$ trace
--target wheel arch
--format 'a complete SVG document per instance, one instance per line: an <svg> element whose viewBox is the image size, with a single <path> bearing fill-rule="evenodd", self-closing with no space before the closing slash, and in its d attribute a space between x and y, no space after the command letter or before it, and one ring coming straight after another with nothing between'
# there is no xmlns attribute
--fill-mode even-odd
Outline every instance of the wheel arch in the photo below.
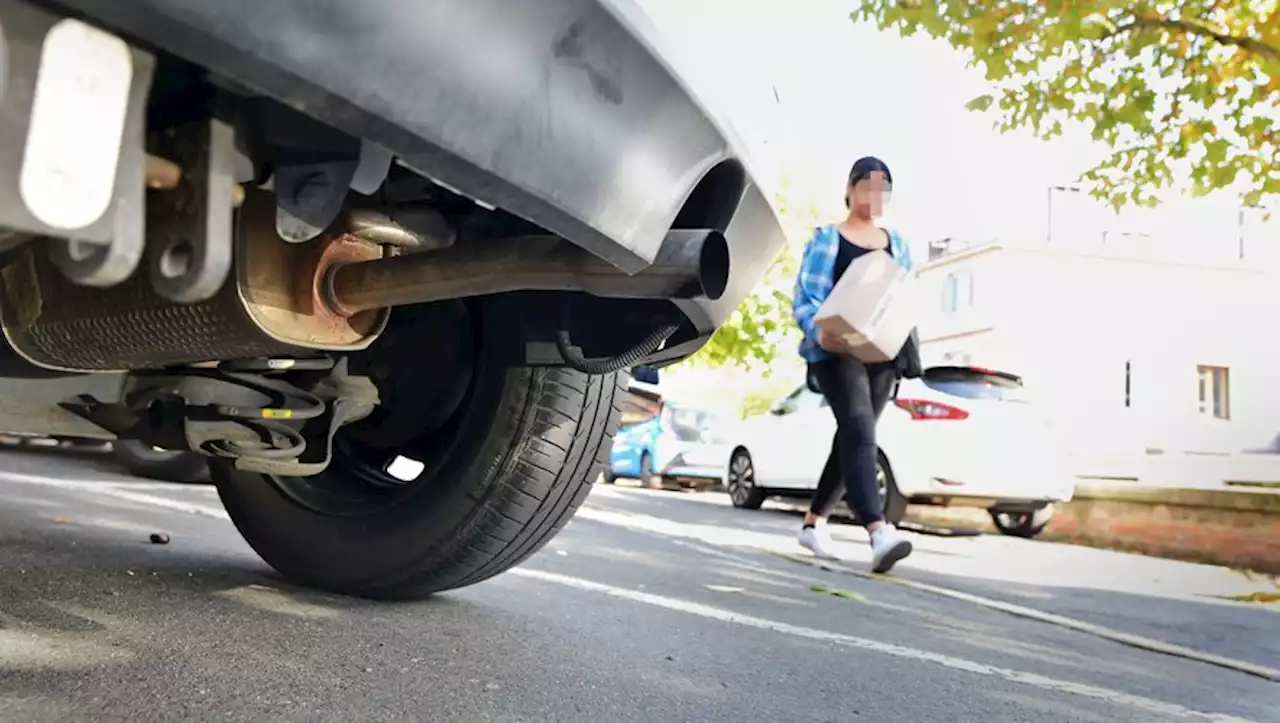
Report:
<svg viewBox="0 0 1280 723"><path fill-rule="evenodd" d="M909 480L904 490L904 477L895 466L886 449L882 445L877 445L877 454L878 460L882 463L895 486L901 494L909 499L921 491L917 489L913 490Z"/></svg>
<svg viewBox="0 0 1280 723"><path fill-rule="evenodd" d="M896 483L897 477L888 455L883 446L877 445L877 456L879 461L882 462L887 471Z"/></svg>
<svg viewBox="0 0 1280 723"><path fill-rule="evenodd" d="M892 524L898 524L905 515L908 506L911 498L910 494L903 492L898 482L899 478L895 472L887 454L881 446L877 445L877 462L883 464L887 477L888 491L883 512L886 520Z"/></svg>
<svg viewBox="0 0 1280 723"><path fill-rule="evenodd" d="M740 453L747 455L754 465L754 459L746 443L740 442L729 445L729 452L725 459L722 474L722 486L728 487L730 469L734 458Z"/></svg>

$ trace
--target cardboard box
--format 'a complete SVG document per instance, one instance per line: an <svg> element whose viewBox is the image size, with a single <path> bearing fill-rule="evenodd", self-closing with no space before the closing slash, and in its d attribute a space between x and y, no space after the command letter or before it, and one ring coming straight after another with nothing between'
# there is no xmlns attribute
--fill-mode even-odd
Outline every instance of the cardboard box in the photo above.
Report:
<svg viewBox="0 0 1280 723"><path fill-rule="evenodd" d="M818 327L843 338L850 347L853 357L869 363L890 361L897 356L917 322L915 303L916 284L913 274L900 266L887 251L878 250L863 254L851 263L818 311L815 320Z"/></svg>

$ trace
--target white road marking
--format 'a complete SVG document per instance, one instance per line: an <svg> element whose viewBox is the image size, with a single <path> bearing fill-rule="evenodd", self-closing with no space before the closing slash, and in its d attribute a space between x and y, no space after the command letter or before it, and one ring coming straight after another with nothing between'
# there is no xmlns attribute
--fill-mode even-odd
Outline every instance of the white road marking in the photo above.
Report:
<svg viewBox="0 0 1280 723"><path fill-rule="evenodd" d="M834 632L751 616L696 602L628 589L547 571L519 568L509 574L595 593L731 624L888 655L979 675L999 678L1044 690L1079 696L1171 718L1212 721L1220 723L1248 723L1248 719L1222 714L1194 710L1183 706L1110 689L1073 682L1009 668L1004 668L933 652Z"/></svg>
<svg viewBox="0 0 1280 723"><path fill-rule="evenodd" d="M1024 606L984 597L961 591L895 576L879 576L853 569L839 563L817 562L812 556L765 551L794 562L852 575L882 583L892 583L1003 612L1012 615L1069 629L1144 650L1187 659L1241 672L1275 682L1280 682L1280 669L1273 668L1193 649L1051 613Z"/></svg>
<svg viewBox="0 0 1280 723"><path fill-rule="evenodd" d="M211 485L179 484L164 482L119 482L112 480L105 483L115 488L144 491L160 491L190 494L197 496L205 496L216 497L216 489ZM1 474L0 479L4 479Z"/></svg>
<svg viewBox="0 0 1280 723"><path fill-rule="evenodd" d="M845 574L852 574L881 584L890 582L963 601L991 609L1105 639L1135 648L1212 665L1272 681L1280 681L1280 669L1192 649L1148 637L1111 629L1072 618L900 577L877 575L855 569L847 561L830 563L817 561L811 556L778 550L775 533L746 531L707 524L685 523L639 514L623 513L583 507L575 517L600 523L663 536L674 543L698 548L686 540L694 540L704 545L759 552L805 565ZM705 552L711 553L708 547L700 547Z"/></svg>
<svg viewBox="0 0 1280 723"><path fill-rule="evenodd" d="M19 473L5 472L0 475L0 480L90 493L153 506L221 520L230 520L224 509L210 505L193 503L145 493L133 490L140 489L175 489L173 484L155 483L156 487L147 487L142 483L85 482L44 477Z"/></svg>
<svg viewBox="0 0 1280 723"><path fill-rule="evenodd" d="M210 485L187 485L164 482L125 481L106 478L97 481L89 480L69 480L10 471L0 471L0 482L6 481L76 490L90 490L104 487L148 491L165 491L204 494L214 494L214 488Z"/></svg>
<svg viewBox="0 0 1280 723"><path fill-rule="evenodd" d="M102 494L124 500L212 518L227 521L231 520L223 508L180 501L148 494L121 489L104 489L97 491Z"/></svg>

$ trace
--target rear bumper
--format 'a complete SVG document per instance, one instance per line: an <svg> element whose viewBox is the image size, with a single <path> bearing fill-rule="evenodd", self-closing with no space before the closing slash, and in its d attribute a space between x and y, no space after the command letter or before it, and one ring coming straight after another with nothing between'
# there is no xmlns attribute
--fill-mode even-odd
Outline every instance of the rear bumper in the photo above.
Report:
<svg viewBox="0 0 1280 723"><path fill-rule="evenodd" d="M1049 504L1058 504L1070 501L1071 495L1021 493L1009 496L989 495L958 495L944 494L913 496L909 498L909 503L946 507L966 507L988 509L999 509L1008 511L1023 510L1034 510Z"/></svg>
<svg viewBox="0 0 1280 723"><path fill-rule="evenodd" d="M369 0L281 0L227 3L204 0L48 0L53 4L144 46L167 52L395 153L404 164L468 196L523 216L631 272L646 267L696 185L713 169L723 168L733 190L709 205L699 225L721 227L730 242L732 269L727 292L718 300L680 302L680 308L704 336L725 319L762 276L785 241L771 202L750 177L742 144L676 73L652 26L632 0Z"/></svg>
<svg viewBox="0 0 1280 723"><path fill-rule="evenodd" d="M670 436L659 439L655 450L660 473L665 476L675 478L691 478L713 480L721 480L726 479L730 449L722 444L681 441Z"/></svg>
<svg viewBox="0 0 1280 723"><path fill-rule="evenodd" d="M725 479L725 469L721 467L715 467L699 465L671 464L662 470L663 476L674 478L682 478L712 480L719 481Z"/></svg>
<svg viewBox="0 0 1280 723"><path fill-rule="evenodd" d="M949 459L941 455L911 459L889 460L900 492L914 502L989 507L999 503L1007 505L1022 502L1066 502L1071 500L1075 492L1076 478L1066 463L1046 461L1039 463L1016 463L1005 456L994 453L988 456L977 454Z"/></svg>

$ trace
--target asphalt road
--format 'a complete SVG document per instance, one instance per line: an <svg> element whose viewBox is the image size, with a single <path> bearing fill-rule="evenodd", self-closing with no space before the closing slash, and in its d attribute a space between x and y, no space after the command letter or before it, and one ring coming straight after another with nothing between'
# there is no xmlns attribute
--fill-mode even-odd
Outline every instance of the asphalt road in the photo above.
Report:
<svg viewBox="0 0 1280 723"><path fill-rule="evenodd" d="M239 540L210 489L149 483L121 476L96 456L0 452L0 720L597 721L1053 721L1280 720L1280 683L1200 662L1154 653L930 591L787 559L798 518L779 507L755 513L732 510L718 497L598 486L582 513L550 546L519 569L481 585L416 604L381 604L301 590L281 581ZM1004 600L1263 665L1280 667L1280 613L1206 597L1270 583L1215 569L1024 541L919 535L917 554L897 570L898 578ZM838 531L854 571L866 556L859 532ZM147 541L156 531L170 535L169 545Z"/></svg>

